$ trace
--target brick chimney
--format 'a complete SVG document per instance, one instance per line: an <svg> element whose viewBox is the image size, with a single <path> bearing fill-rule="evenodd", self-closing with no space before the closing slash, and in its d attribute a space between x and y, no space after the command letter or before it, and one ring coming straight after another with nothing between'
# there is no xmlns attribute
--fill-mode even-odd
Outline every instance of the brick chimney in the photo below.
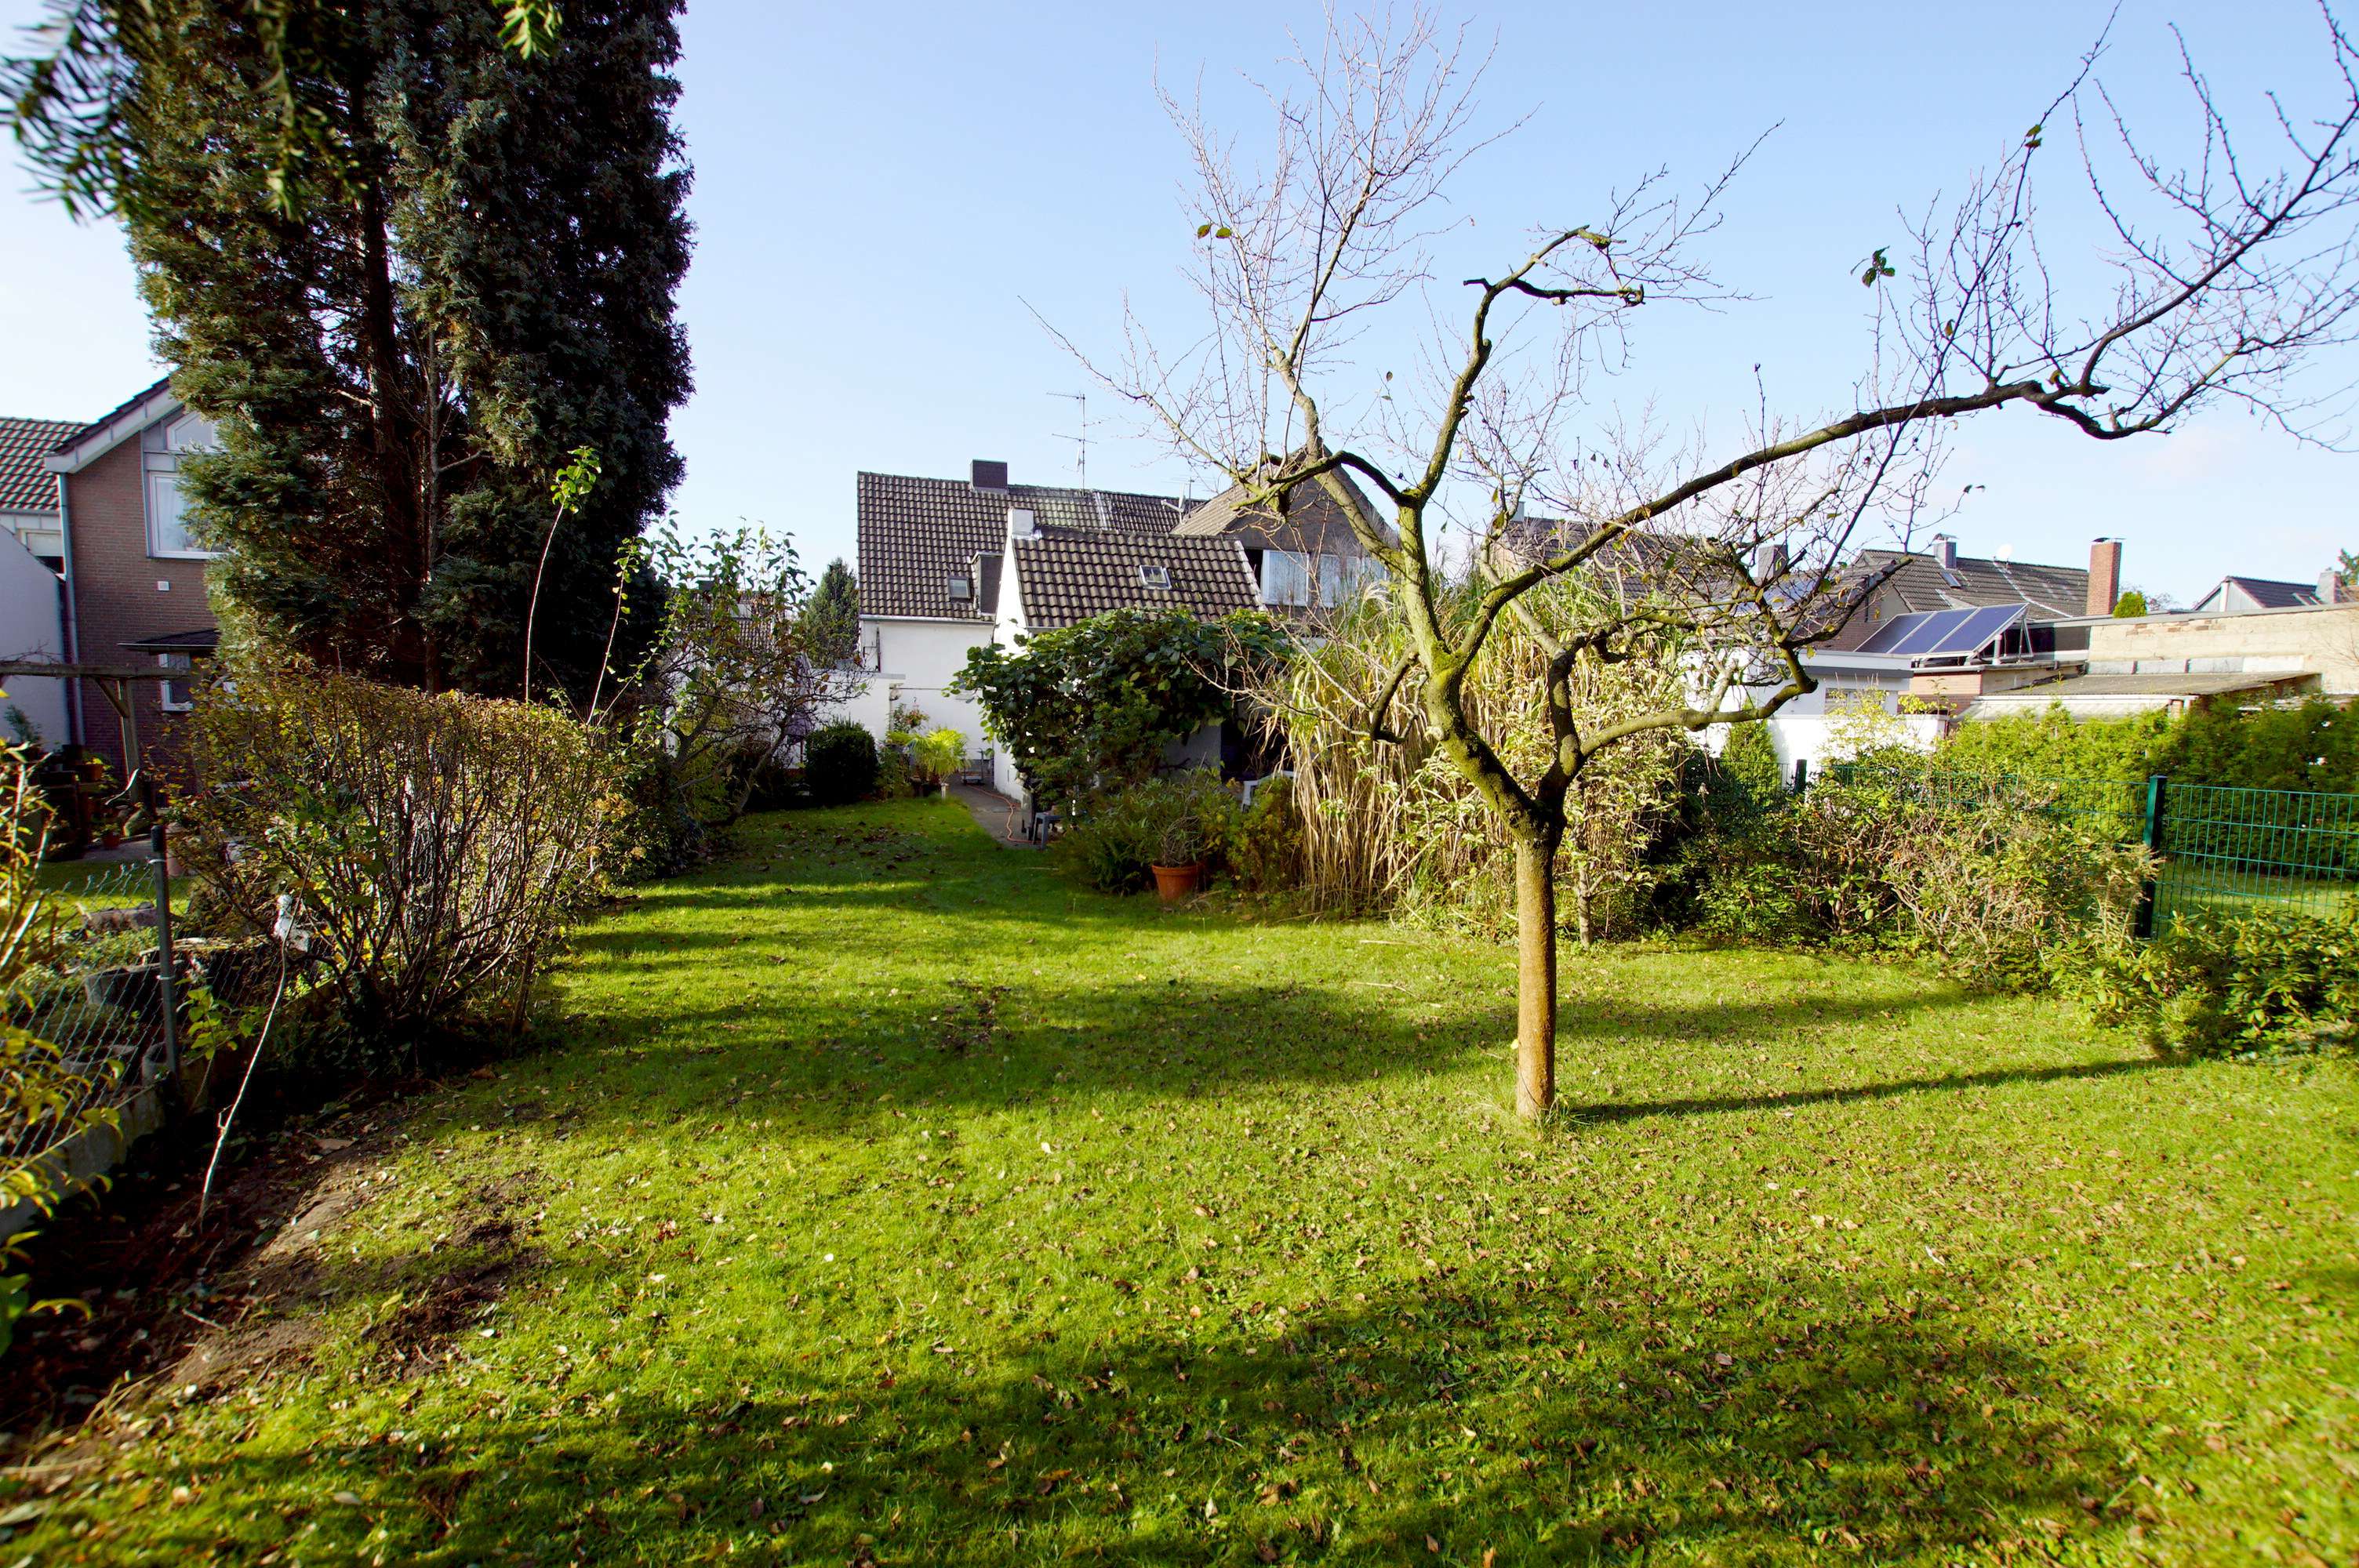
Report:
<svg viewBox="0 0 2359 1568"><path fill-rule="evenodd" d="M2331 606L2343 601L2346 589L2336 568L2330 567L2321 571L2318 582L2318 595L2321 604Z"/></svg>
<svg viewBox="0 0 2359 1568"><path fill-rule="evenodd" d="M2122 549L2120 539L2101 537L2092 541L2085 613L2092 617L2110 616L2119 597Z"/></svg>

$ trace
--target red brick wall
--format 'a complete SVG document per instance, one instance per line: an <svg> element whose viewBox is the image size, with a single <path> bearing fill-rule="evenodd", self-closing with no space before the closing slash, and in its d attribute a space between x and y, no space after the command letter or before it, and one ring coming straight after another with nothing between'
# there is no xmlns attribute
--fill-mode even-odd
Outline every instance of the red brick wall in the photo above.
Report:
<svg viewBox="0 0 2359 1568"><path fill-rule="evenodd" d="M203 561L149 557L138 439L127 439L64 481L71 544L76 651L81 663L123 666L154 665L155 654L133 653L122 646L126 641L209 628L215 624L205 595ZM108 760L118 782L126 776L117 712L96 685L83 681L81 694L82 741ZM141 741L150 752L169 749L173 716L162 711L158 685L143 681L131 686Z"/></svg>

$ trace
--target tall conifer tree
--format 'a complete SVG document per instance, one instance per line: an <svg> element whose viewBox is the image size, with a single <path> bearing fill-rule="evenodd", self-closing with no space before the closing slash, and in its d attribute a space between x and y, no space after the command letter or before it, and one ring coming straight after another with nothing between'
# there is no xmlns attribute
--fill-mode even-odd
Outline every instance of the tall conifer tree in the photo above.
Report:
<svg viewBox="0 0 2359 1568"><path fill-rule="evenodd" d="M242 0L155 0L173 11L172 47L125 50L116 83L134 157L116 195L178 394L219 426L221 451L188 466L197 519L226 555L222 581L270 633L323 661L400 683L509 692L517 686L526 604L550 517L549 478L579 447L599 456L599 482L558 528L540 592L535 682L588 691L610 621L618 552L655 513L680 473L665 423L691 384L672 296L689 261L688 174L672 121L677 0L579 0L546 45L526 53L503 41L504 13L481 0L372 0L310 10L301 50L266 50ZM289 200L288 114L306 115L302 188Z"/></svg>

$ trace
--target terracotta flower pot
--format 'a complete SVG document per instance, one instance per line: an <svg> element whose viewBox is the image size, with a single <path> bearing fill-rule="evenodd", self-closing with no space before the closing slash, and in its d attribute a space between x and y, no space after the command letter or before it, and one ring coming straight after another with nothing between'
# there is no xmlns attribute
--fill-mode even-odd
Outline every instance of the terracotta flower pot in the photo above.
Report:
<svg viewBox="0 0 2359 1568"><path fill-rule="evenodd" d="M1158 895L1164 903L1179 903L1191 896L1199 890L1203 868L1201 860L1181 866L1152 865L1151 870L1156 881Z"/></svg>

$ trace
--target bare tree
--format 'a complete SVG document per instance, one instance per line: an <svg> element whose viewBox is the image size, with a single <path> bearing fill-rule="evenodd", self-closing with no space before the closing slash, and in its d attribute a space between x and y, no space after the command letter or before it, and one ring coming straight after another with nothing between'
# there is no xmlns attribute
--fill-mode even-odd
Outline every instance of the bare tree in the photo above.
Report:
<svg viewBox="0 0 2359 1568"><path fill-rule="evenodd" d="M1397 742L1411 725L1470 778L1516 843L1519 970L1517 1108L1537 1117L1553 1104L1557 924L1553 875L1571 789L1594 757L1637 734L1761 719L1815 687L1803 654L1838 633L1874 586L1849 565L1869 535L1905 543L1928 516L1945 431L1959 418L2019 406L2104 442L2169 430L2205 406L2240 402L2309 439L2325 409L2297 374L2315 351L2345 341L2359 293L2354 254L2359 191L2359 55L2330 16L2321 22L2333 99L2316 119L2277 107L2271 173L2248 164L2202 76L2185 66L2201 144L2182 168L2165 163L2133 137L2093 70L2099 51L1995 168L1908 225L1910 243L1859 263L1875 304L1863 370L1848 406L1796 418L1756 407L1734 456L1623 421L1597 394L1598 378L1629 370L1625 326L1638 312L1728 298L1699 257L1723 189L1745 160L1688 197L1656 172L1604 201L1601 220L1542 229L1521 260L1462 284L1472 306L1456 332L1445 328L1430 261L1451 175L1495 138L1476 129L1476 93L1485 62L1422 12L1399 27L1332 16L1317 46L1287 61L1297 85L1266 92L1276 123L1266 165L1246 168L1196 103L1165 98L1191 157L1192 282L1209 309L1209 330L1170 353L1133 317L1119 362L1085 362L1189 459L1221 470L1275 510L1305 481L1327 490L1387 575L1382 591L1410 647L1364 718L1372 743ZM1548 647L1538 691L1555 740L1544 769L1516 777L1463 700L1469 676L1511 615ZM2108 233L2104 298L2066 302L2036 243L2032 174L2060 141ZM1669 634L1701 654L1688 700L1582 730L1574 696L1577 671ZM1648 590L1571 636L1551 635L1518 606L1533 589L1644 544ZM1348 354L1377 313L1422 302L1431 347L1414 385L1374 381ZM1478 541L1479 592L1450 593L1439 532L1456 520Z"/></svg>

